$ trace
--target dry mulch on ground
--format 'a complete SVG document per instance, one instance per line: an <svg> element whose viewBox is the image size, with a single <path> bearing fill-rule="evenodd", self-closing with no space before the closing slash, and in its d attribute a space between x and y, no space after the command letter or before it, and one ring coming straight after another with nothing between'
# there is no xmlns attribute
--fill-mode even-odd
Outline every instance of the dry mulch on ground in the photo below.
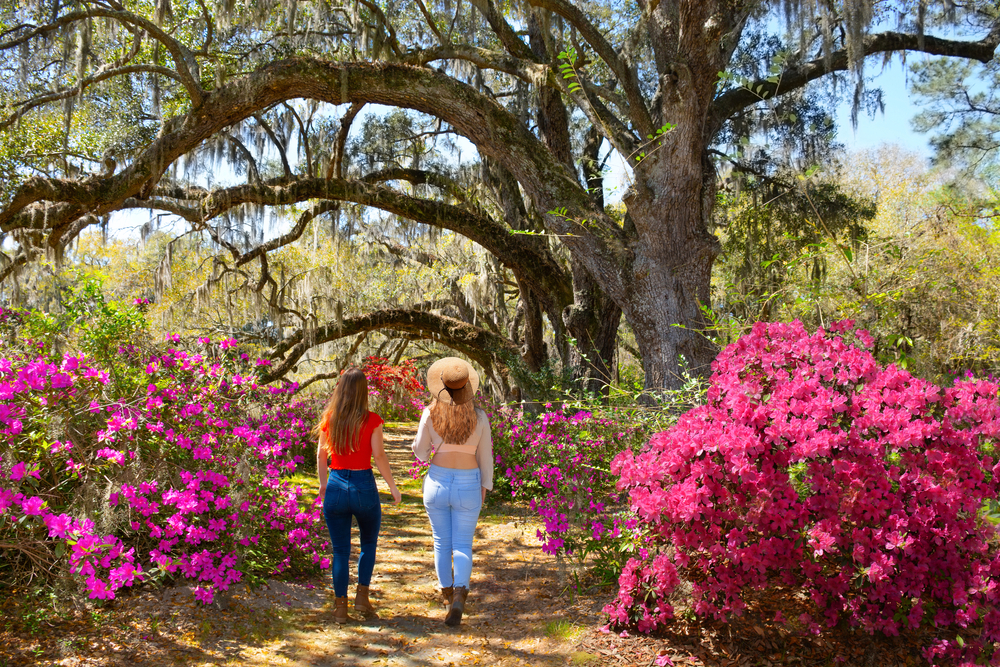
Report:
<svg viewBox="0 0 1000 667"><path fill-rule="evenodd" d="M405 483L401 506L384 505L383 528L371 594L382 618L368 622L354 616L346 626L333 623L332 587L328 577L296 581L274 581L254 591L238 586L220 603L207 607L197 604L187 587L136 590L102 607L82 606L60 618L38 611L48 607L12 597L0 603L0 665L201 665L385 666L414 667L446 665L633 665L649 667L670 658L665 664L724 667L750 665L921 665L917 641L899 641L874 648L868 639L806 637L791 623L776 624L772 619L779 608L787 618L797 618L796 600L776 594L753 601L747 616L726 627L678 620L669 632L656 637L627 637L600 631L605 619L600 610L614 592L607 589L574 595L555 558L542 552L534 525L518 508L504 507L484 511L476 536L475 565L467 615L459 628L444 627L442 605L437 601L430 528L422 507L418 485ZM386 444L397 480L407 480L413 427L387 430Z"/></svg>

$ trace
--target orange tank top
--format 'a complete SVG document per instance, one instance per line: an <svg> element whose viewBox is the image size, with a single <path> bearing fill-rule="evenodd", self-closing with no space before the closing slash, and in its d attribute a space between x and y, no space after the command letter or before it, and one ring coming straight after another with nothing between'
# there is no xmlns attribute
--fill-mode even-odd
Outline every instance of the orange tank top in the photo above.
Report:
<svg viewBox="0 0 1000 667"><path fill-rule="evenodd" d="M372 465L371 437L375 429L382 424L384 420L374 412L369 412L367 420L362 426L359 432L357 441L354 449L343 454L338 454L331 449L330 456L329 469L349 469L354 470L371 469Z"/></svg>

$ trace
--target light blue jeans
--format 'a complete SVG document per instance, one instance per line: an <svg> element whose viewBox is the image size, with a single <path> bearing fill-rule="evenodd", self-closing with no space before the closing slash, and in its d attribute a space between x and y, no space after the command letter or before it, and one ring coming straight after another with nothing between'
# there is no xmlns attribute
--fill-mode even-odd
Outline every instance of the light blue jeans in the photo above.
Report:
<svg viewBox="0 0 1000 667"><path fill-rule="evenodd" d="M472 568L472 546L475 530L482 504L481 477L479 469L451 469L431 464L424 480L423 491L424 505L432 527L435 567L441 588L454 586L469 587Z"/></svg>

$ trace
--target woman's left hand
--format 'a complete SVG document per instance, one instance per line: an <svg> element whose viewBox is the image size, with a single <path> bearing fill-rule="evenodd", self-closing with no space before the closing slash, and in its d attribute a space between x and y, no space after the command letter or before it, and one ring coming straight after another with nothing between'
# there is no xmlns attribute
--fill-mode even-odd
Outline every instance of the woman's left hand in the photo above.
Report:
<svg viewBox="0 0 1000 667"><path fill-rule="evenodd" d="M482 501L484 504L487 493L487 489L485 487L481 487L482 493Z"/></svg>

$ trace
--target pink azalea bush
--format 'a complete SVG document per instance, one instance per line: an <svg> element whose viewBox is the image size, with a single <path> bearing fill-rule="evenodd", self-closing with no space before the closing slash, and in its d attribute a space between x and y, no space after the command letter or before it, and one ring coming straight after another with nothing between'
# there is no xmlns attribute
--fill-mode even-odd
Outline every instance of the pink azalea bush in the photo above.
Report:
<svg viewBox="0 0 1000 667"><path fill-rule="evenodd" d="M491 408L489 415L492 427L495 459L494 493L527 502L543 523L537 534L545 552L571 560L600 580L613 581L623 565L626 546L633 538L638 523L614 487L618 478L611 473L609 463L619 452L639 445L648 434L637 424L621 425L619 420L581 410L551 411L532 417L516 407Z"/></svg>
<svg viewBox="0 0 1000 667"><path fill-rule="evenodd" d="M893 366L881 367L869 351L871 338L844 322L810 335L799 322L756 325L751 333L724 350L716 361L706 404L687 412L673 428L654 436L640 453L624 451L612 462L620 490L628 493L632 508L649 529L646 547L622 569L618 597L605 608L614 627L651 632L674 615L670 599L679 592L682 579L690 584L694 613L723 620L744 611L746 591L779 585L799 589L810 597L816 611L798 620L814 633L843 621L870 633L894 634L928 625L938 629L941 639L924 651L928 660L989 658L1000 638L1000 563L995 526L984 518L984 507L996 501L1000 487L1000 468L994 452L1000 428L1000 404L996 383L970 380L943 389Z"/></svg>
<svg viewBox="0 0 1000 667"><path fill-rule="evenodd" d="M144 381L135 395L117 395L106 371L83 356L8 351L0 360L0 539L11 562L27 568L44 564L60 566L80 580L91 599L112 599L118 589L143 581L181 578L194 584L197 599L211 603L216 593L245 578L329 567L328 548L320 507L289 479L303 459L302 450L311 449L309 429L315 417L313 406L290 402L294 387L261 387L252 376L233 371L236 341L223 340L220 348L231 357L210 362L202 356L170 347L137 359L135 371Z"/></svg>

